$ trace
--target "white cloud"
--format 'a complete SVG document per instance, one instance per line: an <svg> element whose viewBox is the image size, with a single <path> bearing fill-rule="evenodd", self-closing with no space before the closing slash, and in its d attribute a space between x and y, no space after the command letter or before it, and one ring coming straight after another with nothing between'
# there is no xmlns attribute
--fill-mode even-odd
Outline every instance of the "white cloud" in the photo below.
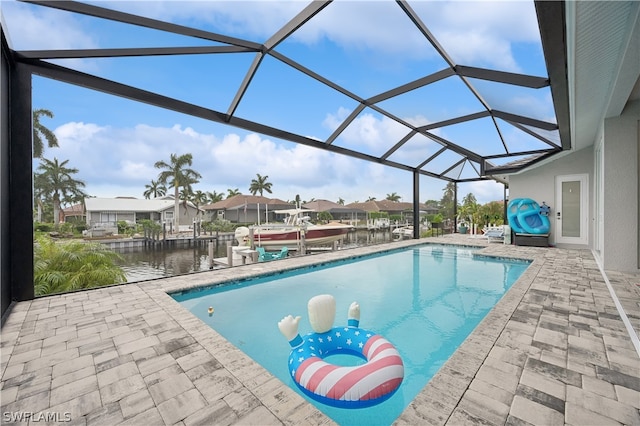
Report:
<svg viewBox="0 0 640 426"><path fill-rule="evenodd" d="M235 133L227 133L220 137L177 125L170 127L154 127L142 124L131 128L102 127L91 123L69 122L55 129L61 147L47 150L47 158L56 157L61 161L69 159L69 166L79 168L78 178L87 182L86 190L91 195L110 197L121 196L133 196L141 198L145 185L158 176L159 170L154 167L155 162L161 160L168 162L171 153L193 155L193 168L202 175L201 182L193 186L196 190L224 192L236 188L246 194L251 181L257 173L268 176L273 185L273 197L289 200L299 194L304 199L328 199L335 202L342 197L346 202L363 201L372 196L381 199L394 192L407 201L412 197L412 173L301 145L273 141L255 134L240 135ZM501 192L483 182L472 188L480 203L501 198ZM444 182L433 179L419 189L423 199L441 199Z"/></svg>
<svg viewBox="0 0 640 426"><path fill-rule="evenodd" d="M57 128L55 131L56 136L63 142L60 143L86 142L94 138L96 134L106 129L105 127L101 127L95 124L91 123L86 124L81 122L69 122Z"/></svg>
<svg viewBox="0 0 640 426"><path fill-rule="evenodd" d="M413 1L408 3L426 24L441 44L459 63L490 66L515 71L519 69L513 55L513 43L539 42L539 35L533 1L473 1L469 2L455 1ZM353 51L383 53L397 61L424 59L436 54L421 33L413 27L409 19L395 2L381 1L334 1L293 34L293 39L307 45L314 45L324 38L346 50ZM206 1L170 1L166 2L148 1L127 2L113 1L106 6L131 13L188 25L259 42L264 42L305 7L308 3L297 1L262 1L244 2Z"/></svg>
<svg viewBox="0 0 640 426"><path fill-rule="evenodd" d="M323 122L323 125L332 131L336 130L343 121L348 117L351 112L352 111L341 106L335 114L329 113Z"/></svg>
<svg viewBox="0 0 640 426"><path fill-rule="evenodd" d="M398 141L408 134L409 130L404 126L393 120L385 116L366 112L359 115L338 137L336 143L342 146L374 154L380 154L390 147L390 141ZM341 107L335 114L327 114L323 124L333 130L339 126L351 112Z"/></svg>
<svg viewBox="0 0 640 426"><path fill-rule="evenodd" d="M97 43L88 30L83 27L76 15L70 13L44 7L35 6L17 2L2 0L0 4L4 22L6 22L8 38L12 48L16 50L80 49L89 49L98 47ZM95 61L83 59L69 59L62 61L52 60L51 62L83 71L95 71L97 67Z"/></svg>
<svg viewBox="0 0 640 426"><path fill-rule="evenodd" d="M379 2L337 1L327 7L299 30L294 34L296 39L306 44L313 44L324 38L329 40L347 50L370 51L384 52L395 57L424 58L432 54L432 50L425 43L424 37L416 30L407 30L411 22L395 3L389 2Z"/></svg>
<svg viewBox="0 0 640 426"><path fill-rule="evenodd" d="M119 171L123 174L123 178L134 179L139 179L140 176L152 176L158 172L155 168L151 167L147 163L139 161L124 160L120 162L120 167Z"/></svg>
<svg viewBox="0 0 640 426"><path fill-rule="evenodd" d="M87 34L73 14L44 7L36 7L23 3L12 1L2 1L2 12L9 30L12 46L15 50L36 49L40 50L49 49L64 49L93 48L97 47L95 41Z"/></svg>
<svg viewBox="0 0 640 426"><path fill-rule="evenodd" d="M108 7L151 18L183 24L227 34L245 37L249 36L261 41L265 40L278 30L306 6L307 2L293 1L270 1L235 2L231 1L114 1L106 3Z"/></svg>
<svg viewBox="0 0 640 426"><path fill-rule="evenodd" d="M452 1L454 2L420 2L412 3L434 35L456 62L465 65L484 66L516 72L521 71L513 55L514 43L539 43L539 34L533 1L502 1L488 2L484 1L466 2Z"/></svg>

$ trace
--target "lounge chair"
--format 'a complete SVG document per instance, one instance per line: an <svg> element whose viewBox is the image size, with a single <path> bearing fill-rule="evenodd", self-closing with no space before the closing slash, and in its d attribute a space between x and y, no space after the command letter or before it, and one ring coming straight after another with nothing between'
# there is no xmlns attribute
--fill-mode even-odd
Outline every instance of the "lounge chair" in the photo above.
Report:
<svg viewBox="0 0 640 426"><path fill-rule="evenodd" d="M288 253L288 247L283 247L280 252L266 252L263 247L257 247L256 250L258 253L258 261L260 262L274 260L278 260L287 257Z"/></svg>
<svg viewBox="0 0 640 426"><path fill-rule="evenodd" d="M487 238L489 243L493 241L503 242L504 240L504 229L500 228L490 228L492 229L485 230L484 234Z"/></svg>

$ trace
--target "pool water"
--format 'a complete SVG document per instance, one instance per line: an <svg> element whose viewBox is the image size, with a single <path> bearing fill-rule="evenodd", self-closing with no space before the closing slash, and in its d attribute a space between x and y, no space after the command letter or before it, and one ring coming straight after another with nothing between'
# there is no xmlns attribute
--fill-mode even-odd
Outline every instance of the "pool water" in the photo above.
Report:
<svg viewBox="0 0 640 426"><path fill-rule="evenodd" d="M476 249L453 246L421 245L413 247L276 274L172 295L178 302L277 377L316 406L340 425L389 425L395 420L529 265L526 261L503 259L472 255ZM332 294L336 300L336 318L333 326L346 325L349 305L356 300L361 308L360 327L379 333L395 345L404 361L405 377L397 392L389 399L373 407L358 409L335 408L315 401L303 395L289 376L287 361L291 347L279 331L277 324L285 315L302 316L298 331L302 335L312 331L308 320L307 301L317 294ZM355 356L341 355L330 358L332 362L342 365L355 365L362 361ZM211 317L207 311L210 306L215 308Z"/></svg>

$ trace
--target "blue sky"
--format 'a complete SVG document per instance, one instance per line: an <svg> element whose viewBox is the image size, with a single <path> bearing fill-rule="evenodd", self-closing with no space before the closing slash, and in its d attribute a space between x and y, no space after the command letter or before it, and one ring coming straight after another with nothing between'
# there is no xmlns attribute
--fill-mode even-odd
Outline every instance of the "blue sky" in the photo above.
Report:
<svg viewBox="0 0 640 426"><path fill-rule="evenodd" d="M412 177L410 173L245 131L39 77L33 77L33 107L50 109L56 117L42 121L57 134L61 147L45 150L45 157L66 160L80 170L78 177L87 183L86 191L92 196L142 196L145 184L157 178L156 160L168 161L170 153L193 153L193 168L203 175L195 190L224 192L236 188L245 194L256 173L269 176L274 196L288 201L298 194L304 199L364 201L369 197L383 198L395 191L405 202L412 199ZM393 1L335 1L276 50L360 96L369 97L445 68L446 64L425 41ZM533 2L416 2L410 3L448 53L459 64L546 77ZM255 55L249 52L221 55L184 57L179 61L170 57L61 60L55 63L225 112ZM279 61L266 57L235 115L323 141L357 105L355 101L284 67ZM1 1L2 13L12 47L17 50L46 49L182 46L209 45L213 43L10 1ZM210 1L184 2L90 2L102 6L262 43L306 6L307 2L232 2ZM385 107L412 124L421 125L479 111L478 101L464 92L459 79L447 79L383 103ZM378 155L405 135L397 123L367 108L333 144ZM517 88L496 83L475 81L479 92L494 108L555 122L548 91ZM484 155L502 149L479 135L492 130L485 121L477 121L439 129L433 133L458 140ZM480 203L502 199L503 185L488 181L460 184L459 197L472 191ZM392 160L422 159L439 149L437 143L428 144L415 140L393 154ZM422 176L420 184L421 200L440 199L446 182ZM510 147L542 147L540 142L512 129L504 132ZM451 158L433 166L444 170Z"/></svg>

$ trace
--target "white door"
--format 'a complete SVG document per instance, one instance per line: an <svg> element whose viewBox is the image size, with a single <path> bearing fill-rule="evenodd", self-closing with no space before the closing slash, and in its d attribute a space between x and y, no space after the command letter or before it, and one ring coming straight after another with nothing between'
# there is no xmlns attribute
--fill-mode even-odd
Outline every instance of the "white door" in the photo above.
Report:
<svg viewBox="0 0 640 426"><path fill-rule="evenodd" d="M559 243L588 245L588 175L584 174L577 175L556 176L556 199L555 208L551 217L552 225L555 229L555 242Z"/></svg>

